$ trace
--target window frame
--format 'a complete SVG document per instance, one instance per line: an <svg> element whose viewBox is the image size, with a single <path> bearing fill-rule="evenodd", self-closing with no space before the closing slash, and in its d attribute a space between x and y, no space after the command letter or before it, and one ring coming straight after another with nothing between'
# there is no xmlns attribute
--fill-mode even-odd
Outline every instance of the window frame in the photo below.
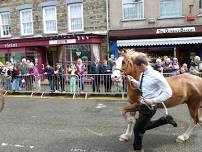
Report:
<svg viewBox="0 0 202 152"><path fill-rule="evenodd" d="M161 13L161 1L169 1L167 0L161 0L159 1L160 3L159 7L160 5L160 10L159 8L160 12L159 10L160 15L159 13L160 19L169 18L177 18L182 17L183 10L182 6L183 8L183 5L182 0L178 0L176 1L180 1L180 6L179 4L180 8L180 9L179 13L180 11L179 15L171 16L172 15L167 16L169 15L165 16L162 16ZM174 0L172 0L172 1L173 1Z"/></svg>
<svg viewBox="0 0 202 152"><path fill-rule="evenodd" d="M135 1L130 3L126 3L126 4L124 2L124 0L122 0L122 19L123 21L134 20L141 20L145 19L144 16L145 15L144 10L144 0L139 0L142 2L137 2L139 1L135 2ZM125 14L124 13L124 5L125 5L129 4L135 4L136 3L142 3L142 17L138 18L124 18Z"/></svg>
<svg viewBox="0 0 202 152"><path fill-rule="evenodd" d="M57 10L56 6L44 6L42 10L43 12L43 30L44 34L47 34L58 33L57 17ZM47 31L46 21L48 21L44 19L46 18L45 15L45 9L47 8L54 8L55 10L55 15L56 19L55 17L56 26L55 24L56 28L55 31Z"/></svg>
<svg viewBox="0 0 202 152"><path fill-rule="evenodd" d="M33 35L34 31L33 26L33 19L32 8L28 8L30 9L24 9L20 10L20 20L21 34L22 36ZM24 33L24 29L22 20L23 18L22 17L22 13L25 12L29 12L30 10L31 15L30 13L31 17L31 23L30 21L31 25L32 31L31 33Z"/></svg>
<svg viewBox="0 0 202 152"><path fill-rule="evenodd" d="M84 18L83 12L84 14L83 7L83 3L71 3L73 4L68 4L68 28L69 32L80 32L84 31L84 19L83 16ZM81 20L82 25L81 29L77 29L73 30L71 27L71 22L72 24L71 19L71 14L70 7L72 6L80 6L81 8L81 18L82 22Z"/></svg>
<svg viewBox="0 0 202 152"><path fill-rule="evenodd" d="M0 32L0 37L5 38L5 37L9 37L13 36L11 35L11 16L10 12L1 12L0 15L0 30L1 34ZM4 14L8 14L9 15L9 19L8 20L10 20L9 23L10 21L10 24L8 26L10 25L10 34L8 35L4 35L3 32L4 34L3 30L4 32L3 26L4 26L6 25L3 25L2 18L3 13Z"/></svg>

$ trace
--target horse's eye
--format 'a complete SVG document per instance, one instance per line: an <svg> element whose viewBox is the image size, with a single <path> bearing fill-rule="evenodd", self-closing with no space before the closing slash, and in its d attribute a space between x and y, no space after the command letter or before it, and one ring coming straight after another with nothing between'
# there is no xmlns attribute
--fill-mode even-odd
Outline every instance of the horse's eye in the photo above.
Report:
<svg viewBox="0 0 202 152"><path fill-rule="evenodd" d="M122 65L126 64L126 63L123 59L122 64Z"/></svg>

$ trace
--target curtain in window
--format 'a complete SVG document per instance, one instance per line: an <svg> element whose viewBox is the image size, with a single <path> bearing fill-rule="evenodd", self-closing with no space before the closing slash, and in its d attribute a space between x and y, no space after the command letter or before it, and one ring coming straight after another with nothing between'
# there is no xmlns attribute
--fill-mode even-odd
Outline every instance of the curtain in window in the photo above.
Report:
<svg viewBox="0 0 202 152"><path fill-rule="evenodd" d="M10 36L11 34L11 24L10 17L10 13L2 13L1 16L1 24L2 22L1 33L2 35L0 36Z"/></svg>
<svg viewBox="0 0 202 152"><path fill-rule="evenodd" d="M123 9L124 19L142 19L143 17L143 0L123 0Z"/></svg>
<svg viewBox="0 0 202 152"><path fill-rule="evenodd" d="M181 0L160 0L160 17L177 17L182 15L182 4Z"/></svg>
<svg viewBox="0 0 202 152"><path fill-rule="evenodd" d="M21 22L22 26L22 34L26 34L24 35L28 34L32 34L33 33L32 24L32 11L30 10L22 10L21 13L22 20L21 18L22 24Z"/></svg>
<svg viewBox="0 0 202 152"><path fill-rule="evenodd" d="M56 11L56 7L44 7L44 14L45 26L44 24L45 28L44 26L45 33L52 33L57 32L57 23L56 18L57 20Z"/></svg>
<svg viewBox="0 0 202 152"><path fill-rule="evenodd" d="M82 24L83 20L82 22L83 18L82 20L83 13L82 15L83 11L82 8L82 4L72 4L74 5L70 5L70 22L71 30L75 31L76 30L83 30L83 24L82 26L83 22Z"/></svg>

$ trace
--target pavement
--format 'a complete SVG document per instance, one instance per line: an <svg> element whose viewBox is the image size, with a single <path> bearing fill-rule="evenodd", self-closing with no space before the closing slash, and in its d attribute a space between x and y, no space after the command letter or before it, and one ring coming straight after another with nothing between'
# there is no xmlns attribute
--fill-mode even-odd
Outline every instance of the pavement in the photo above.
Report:
<svg viewBox="0 0 202 152"><path fill-rule="evenodd" d="M127 104L126 100L121 100L121 98L94 97L86 100L85 98L75 99L64 97L57 97L41 98L37 96L29 97L31 96L6 96L6 102L4 111L0 115L0 152L127 152L132 150L132 141L125 143L119 142L118 137L126 130L126 124L120 113L119 109ZM182 144L179 144L175 142L176 137L184 132L189 122L189 114L185 105L179 105L179 106L169 109L169 113L173 115L178 124L178 128L175 128L170 125L165 125L147 132L144 138L144 146L145 152L199 152L202 148L202 129L198 127L195 128L191 137L188 141ZM164 114L164 111L158 111L154 118L157 118Z"/></svg>

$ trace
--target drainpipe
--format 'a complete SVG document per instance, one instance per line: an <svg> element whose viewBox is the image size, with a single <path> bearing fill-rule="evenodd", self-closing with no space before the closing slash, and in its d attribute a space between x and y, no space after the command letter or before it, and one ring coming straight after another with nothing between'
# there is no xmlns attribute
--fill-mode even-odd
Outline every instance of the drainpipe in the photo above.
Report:
<svg viewBox="0 0 202 152"><path fill-rule="evenodd" d="M107 26L107 56L109 59L109 33L108 35L109 29L109 0L106 0L106 12L107 24L106 22Z"/></svg>

